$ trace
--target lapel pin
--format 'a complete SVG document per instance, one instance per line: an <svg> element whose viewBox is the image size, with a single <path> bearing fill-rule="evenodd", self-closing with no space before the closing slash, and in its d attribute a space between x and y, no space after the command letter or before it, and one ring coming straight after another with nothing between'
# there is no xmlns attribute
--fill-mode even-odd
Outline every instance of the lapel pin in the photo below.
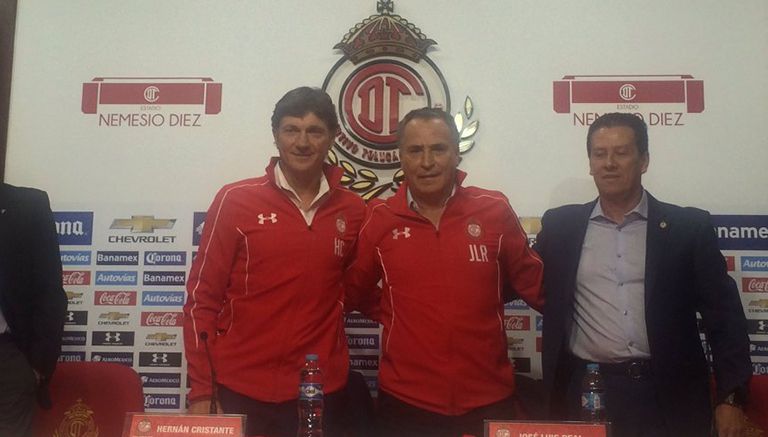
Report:
<svg viewBox="0 0 768 437"><path fill-rule="evenodd" d="M667 223L665 221L661 221L659 225L661 229L665 229L667 227Z"/></svg>

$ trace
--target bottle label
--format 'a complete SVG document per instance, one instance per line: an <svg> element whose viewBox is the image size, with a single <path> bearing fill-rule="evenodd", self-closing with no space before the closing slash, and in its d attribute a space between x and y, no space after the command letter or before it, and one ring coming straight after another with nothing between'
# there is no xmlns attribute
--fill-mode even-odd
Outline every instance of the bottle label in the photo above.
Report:
<svg viewBox="0 0 768 437"><path fill-rule="evenodd" d="M316 383L300 383L299 388L299 396L300 400L312 400L324 397L323 396L323 385Z"/></svg>
<svg viewBox="0 0 768 437"><path fill-rule="evenodd" d="M602 397L603 395L599 393L592 392L582 393L581 400L581 405L582 409L590 411L597 411L605 409L604 401Z"/></svg>

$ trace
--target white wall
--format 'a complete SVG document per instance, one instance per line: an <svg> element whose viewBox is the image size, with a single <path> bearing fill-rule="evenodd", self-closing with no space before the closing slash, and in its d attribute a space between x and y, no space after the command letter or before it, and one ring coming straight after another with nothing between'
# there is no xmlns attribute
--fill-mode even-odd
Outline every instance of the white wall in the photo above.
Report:
<svg viewBox="0 0 768 437"><path fill-rule="evenodd" d="M268 121L275 101L287 90L301 84L319 85L341 54L331 49L351 27L375 11L375 1L237 1L223 3L185 0L157 2L24 1L19 3L6 177L10 183L40 187L50 192L54 203L128 201L206 205L217 188L225 182L260 173L273 151ZM594 196L584 151L584 126L573 126L572 117L552 111L552 82L567 74L689 74L704 81L705 112L684 116L685 127L652 127L651 132L651 164L645 185L661 199L732 213L765 213L768 205L762 168L768 160L768 134L763 124L768 115L768 4L762 0L739 1L738 6L716 1L558 2L476 0L472 2L395 2L395 12L414 23L439 44L429 55L443 72L451 90L454 108L468 95L473 99L481 126L475 150L465 156L462 166L470 173L469 183L503 190L521 215L539 215L547 208L564 202L583 201ZM80 112L81 84L97 76L209 76L223 84L223 110L218 116L207 117L202 128L99 128L96 116Z"/></svg>

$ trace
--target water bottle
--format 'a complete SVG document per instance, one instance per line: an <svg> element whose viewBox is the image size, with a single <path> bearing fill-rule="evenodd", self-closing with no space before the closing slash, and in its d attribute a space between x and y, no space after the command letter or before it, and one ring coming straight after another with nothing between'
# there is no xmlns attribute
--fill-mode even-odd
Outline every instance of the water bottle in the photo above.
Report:
<svg viewBox="0 0 768 437"><path fill-rule="evenodd" d="M589 363L587 366L587 371L583 378L582 383L581 408L581 420L591 422L602 422L606 420L605 407L605 387L599 369L599 365L595 363Z"/></svg>
<svg viewBox="0 0 768 437"><path fill-rule="evenodd" d="M307 354L305 363L300 373L298 409L298 415L299 419L297 437L323 437L322 421L324 401L323 398L323 380L322 373L318 364L318 356L315 354Z"/></svg>

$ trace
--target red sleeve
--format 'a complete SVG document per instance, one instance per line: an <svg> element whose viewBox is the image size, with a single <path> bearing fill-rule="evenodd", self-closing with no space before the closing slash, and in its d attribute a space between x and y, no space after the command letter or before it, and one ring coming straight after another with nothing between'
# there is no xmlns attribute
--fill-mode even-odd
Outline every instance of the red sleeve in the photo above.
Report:
<svg viewBox="0 0 768 437"><path fill-rule="evenodd" d="M378 203L369 207L358 237L354 260L345 273L346 307L347 312L359 311L372 320L380 321L380 307L381 291L377 284L381 278L381 273L374 233L374 226L372 222L374 218L374 212L376 205L383 205Z"/></svg>
<svg viewBox="0 0 768 437"><path fill-rule="evenodd" d="M211 373L204 343L200 336L203 332L207 333L208 348L212 351L215 346L217 318L224 303L226 287L229 281L230 270L242 237L237 231L233 222L233 212L227 201L230 191L225 187L216 196L207 213L198 253L193 261L187 284L187 300L184 306L184 340L185 352L188 363L188 375L191 387L188 399L193 400L211 398Z"/></svg>
<svg viewBox="0 0 768 437"><path fill-rule="evenodd" d="M505 276L505 282L512 287L518 296L534 309L541 312L544 305L544 295L542 287L543 263L539 256L529 246L527 236L520 223L515 212L507 202L509 213L505 220L504 227L504 232L501 243L500 254L501 267Z"/></svg>

